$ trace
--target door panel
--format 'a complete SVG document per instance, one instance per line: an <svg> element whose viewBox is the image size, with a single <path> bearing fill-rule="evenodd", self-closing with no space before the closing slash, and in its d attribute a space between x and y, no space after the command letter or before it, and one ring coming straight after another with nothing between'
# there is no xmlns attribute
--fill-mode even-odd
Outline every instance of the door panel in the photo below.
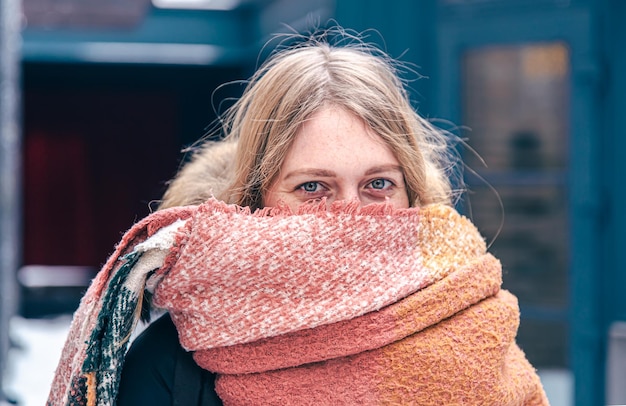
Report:
<svg viewBox="0 0 626 406"><path fill-rule="evenodd" d="M599 204L595 177L597 142L592 136L595 126L593 108L595 61L591 44L590 12L579 8L523 10L511 3L493 1L488 13L472 10L470 2L460 2L463 12L451 12L453 2L441 1L438 31L437 116L453 123L453 130L468 141L463 156L467 164L466 179L469 191L460 206L475 222L490 243L490 249L503 263L504 288L511 290L519 299L522 319L517 340L533 364L541 370L561 370L567 378L571 372L578 384L557 395L568 404L602 404L602 332L597 299L600 281L597 277L599 243L596 238Z"/></svg>

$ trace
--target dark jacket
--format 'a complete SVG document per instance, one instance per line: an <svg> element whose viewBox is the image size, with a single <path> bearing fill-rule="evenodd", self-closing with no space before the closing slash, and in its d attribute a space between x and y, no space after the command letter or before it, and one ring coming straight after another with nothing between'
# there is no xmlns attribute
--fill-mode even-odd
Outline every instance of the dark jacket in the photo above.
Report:
<svg viewBox="0 0 626 406"><path fill-rule="evenodd" d="M117 402L117 406L148 404L154 406L168 406L172 405L189 406L212 406L223 405L214 390L215 375L199 367L194 361L191 354L183 349L179 343L176 329L169 315L168 313L155 321L144 331L137 338L132 344L126 356L122 372Z"/></svg>

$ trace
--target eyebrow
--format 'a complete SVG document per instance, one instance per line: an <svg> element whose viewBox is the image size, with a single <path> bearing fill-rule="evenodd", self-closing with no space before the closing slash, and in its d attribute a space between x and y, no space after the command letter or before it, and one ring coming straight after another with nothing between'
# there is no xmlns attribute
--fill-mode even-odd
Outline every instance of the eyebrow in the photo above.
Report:
<svg viewBox="0 0 626 406"><path fill-rule="evenodd" d="M376 166L371 168L366 171L365 174L366 176L383 172L387 172L391 171L398 172L402 175L404 173L400 165L388 164L390 165L386 165Z"/></svg>
<svg viewBox="0 0 626 406"><path fill-rule="evenodd" d="M303 175L318 177L335 177L336 173L332 171L323 169L307 168L303 168L305 169L300 169L292 171L285 175L284 179L286 180L292 177Z"/></svg>

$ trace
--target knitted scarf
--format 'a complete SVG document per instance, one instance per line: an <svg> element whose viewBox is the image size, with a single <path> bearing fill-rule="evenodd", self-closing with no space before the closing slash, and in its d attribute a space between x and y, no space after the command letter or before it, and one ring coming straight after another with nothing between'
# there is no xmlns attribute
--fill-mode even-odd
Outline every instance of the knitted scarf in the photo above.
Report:
<svg viewBox="0 0 626 406"><path fill-rule="evenodd" d="M216 390L225 405L452 404L544 405L548 403L537 375L514 341L520 317L515 297L501 289L501 264L486 251L484 241L472 223L447 206L434 205L419 209L395 209L386 204L359 207L358 202L304 205L295 213L283 206L254 212L212 199L199 206L169 209L152 214L129 230L91 285L74 316L49 395L48 405L114 405L128 339L136 323L144 290L153 292L153 304L170 312L182 344L200 366L217 374Z"/></svg>

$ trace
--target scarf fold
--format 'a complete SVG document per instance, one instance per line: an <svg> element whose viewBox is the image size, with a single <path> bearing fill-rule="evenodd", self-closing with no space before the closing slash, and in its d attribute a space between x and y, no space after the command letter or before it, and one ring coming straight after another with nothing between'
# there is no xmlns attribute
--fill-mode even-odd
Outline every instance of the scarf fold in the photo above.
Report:
<svg viewBox="0 0 626 406"><path fill-rule="evenodd" d="M165 210L151 215L128 231L85 295L75 315L48 400L48 405L114 405L125 349L135 323L144 289L152 291L154 305L169 311L179 333L180 342L200 366L218 374L216 390L226 405L375 404L461 404L542 405L547 403L537 375L514 342L520 315L515 298L501 289L501 264L487 252L484 241L472 223L447 206L397 210L386 204L359 207L357 202L303 205L295 214L283 206L254 212L211 199L200 206Z"/></svg>

